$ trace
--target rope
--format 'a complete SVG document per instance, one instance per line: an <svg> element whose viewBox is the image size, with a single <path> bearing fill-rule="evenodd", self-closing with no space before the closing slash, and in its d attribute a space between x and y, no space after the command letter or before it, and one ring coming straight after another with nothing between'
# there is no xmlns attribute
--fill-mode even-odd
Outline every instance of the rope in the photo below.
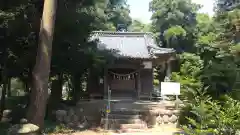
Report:
<svg viewBox="0 0 240 135"><path fill-rule="evenodd" d="M108 72L111 73L111 74L123 77L124 76L128 76L136 73L139 72L139 69L137 70L127 74L121 74L115 73L111 71Z"/></svg>

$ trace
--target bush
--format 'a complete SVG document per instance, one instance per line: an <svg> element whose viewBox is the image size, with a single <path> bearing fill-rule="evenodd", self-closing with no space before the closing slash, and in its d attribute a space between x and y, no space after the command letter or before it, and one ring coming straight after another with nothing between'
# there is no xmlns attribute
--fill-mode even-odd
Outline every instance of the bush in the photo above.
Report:
<svg viewBox="0 0 240 135"><path fill-rule="evenodd" d="M190 108L190 112L193 116L186 116L186 118L188 122L187 124L182 125L185 132L190 135L208 135L209 133L217 135L235 135L236 133L240 128L240 102L231 98L232 97L226 96L223 97L221 102L220 102L216 100L212 100L212 98L206 94L205 95L204 93L205 97L199 100L194 102L194 104L187 104Z"/></svg>
<svg viewBox="0 0 240 135"><path fill-rule="evenodd" d="M240 100L235 100L230 96L225 93L221 93L222 90L216 89L212 76L213 74L217 74L218 79L218 83L223 84L223 82L219 80L219 70L216 69L221 67L215 65L210 71L209 67L203 67L203 61L200 57L195 54L184 53L180 55L181 63L180 72L176 73L173 73L171 79L174 81L181 83L181 99L184 99L185 107L182 109L179 120L179 124L183 127L184 131L189 135L207 135L211 134L216 135L235 135L240 128ZM231 81L231 75L224 72L223 76L227 76L228 81ZM207 77L210 80L205 81ZM216 93L220 93L216 97ZM205 87L209 85L211 87Z"/></svg>

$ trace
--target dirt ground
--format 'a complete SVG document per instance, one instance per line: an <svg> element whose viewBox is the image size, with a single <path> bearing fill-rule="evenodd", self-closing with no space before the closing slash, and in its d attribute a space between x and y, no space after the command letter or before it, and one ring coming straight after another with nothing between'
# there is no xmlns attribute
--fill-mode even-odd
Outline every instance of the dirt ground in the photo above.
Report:
<svg viewBox="0 0 240 135"><path fill-rule="evenodd" d="M108 132L104 132L104 131L100 129L94 130L89 130L78 132L73 133L57 134L50 134L53 135L175 135L178 131L178 133L182 131L180 129L165 127L161 127L163 128L157 128L146 130L139 132L122 133L118 133L110 132L110 131Z"/></svg>

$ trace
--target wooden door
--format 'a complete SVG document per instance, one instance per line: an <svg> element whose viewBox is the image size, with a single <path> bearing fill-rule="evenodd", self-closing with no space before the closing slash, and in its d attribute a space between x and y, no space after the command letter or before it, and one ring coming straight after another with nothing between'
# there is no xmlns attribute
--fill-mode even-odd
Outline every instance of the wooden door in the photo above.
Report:
<svg viewBox="0 0 240 135"><path fill-rule="evenodd" d="M135 79L131 80L112 80L110 84L110 88L112 92L112 96L115 97L123 97L121 98L127 97L131 97L131 98L136 96L136 84Z"/></svg>

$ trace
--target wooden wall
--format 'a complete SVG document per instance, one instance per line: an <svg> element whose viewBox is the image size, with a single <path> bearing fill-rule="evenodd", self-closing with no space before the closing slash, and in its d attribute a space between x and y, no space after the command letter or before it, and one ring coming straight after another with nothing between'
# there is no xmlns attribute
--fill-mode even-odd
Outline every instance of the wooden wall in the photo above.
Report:
<svg viewBox="0 0 240 135"><path fill-rule="evenodd" d="M141 80L141 90L140 94L150 94L153 89L153 70L151 69L142 69L140 74Z"/></svg>

